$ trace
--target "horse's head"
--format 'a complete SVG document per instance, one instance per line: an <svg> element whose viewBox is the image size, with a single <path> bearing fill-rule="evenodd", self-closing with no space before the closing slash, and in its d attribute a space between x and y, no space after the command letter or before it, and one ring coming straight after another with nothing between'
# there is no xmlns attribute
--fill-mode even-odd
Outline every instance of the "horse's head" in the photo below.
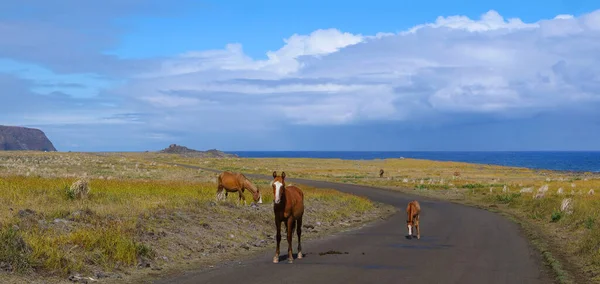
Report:
<svg viewBox="0 0 600 284"><path fill-rule="evenodd" d="M274 202L275 204L279 204L281 200L281 198L284 194L285 186L285 176L286 176L285 172L282 172L281 176L277 176L277 174L275 170L273 173L273 177L274 179L271 184L273 189L274 198Z"/></svg>
<svg viewBox="0 0 600 284"><path fill-rule="evenodd" d="M264 203L262 201L262 196L260 192L260 190L258 186L256 186L256 190L257 189L255 193L253 193L253 197L254 201L260 204Z"/></svg>

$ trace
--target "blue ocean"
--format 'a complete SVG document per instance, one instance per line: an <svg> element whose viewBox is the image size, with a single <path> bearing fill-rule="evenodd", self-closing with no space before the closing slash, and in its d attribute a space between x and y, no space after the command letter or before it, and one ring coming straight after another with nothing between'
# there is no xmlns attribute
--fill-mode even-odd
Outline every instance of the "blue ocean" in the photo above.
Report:
<svg viewBox="0 0 600 284"><path fill-rule="evenodd" d="M256 151L231 151L227 153L235 154L241 157L254 158L330 158L350 160L365 160L395 158L410 158L443 161L450 161L520 167L551 170L585 172L600 172L600 151L535 151L527 152L523 151L511 152L440 152L428 151L424 152L412 151L383 151L381 152L371 151Z"/></svg>

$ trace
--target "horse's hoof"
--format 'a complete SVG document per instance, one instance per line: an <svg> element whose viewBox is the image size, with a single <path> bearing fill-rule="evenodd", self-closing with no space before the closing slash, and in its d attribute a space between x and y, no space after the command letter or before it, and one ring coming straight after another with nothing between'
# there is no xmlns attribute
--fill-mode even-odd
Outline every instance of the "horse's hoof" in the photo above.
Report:
<svg viewBox="0 0 600 284"><path fill-rule="evenodd" d="M289 258L288 261L289 264L292 264L293 262L293 258Z"/></svg>
<svg viewBox="0 0 600 284"><path fill-rule="evenodd" d="M278 263L279 261L279 257L274 257L273 259L273 263Z"/></svg>
<svg viewBox="0 0 600 284"><path fill-rule="evenodd" d="M297 257L298 259L302 259L303 258L303 254L300 252L299 252Z"/></svg>

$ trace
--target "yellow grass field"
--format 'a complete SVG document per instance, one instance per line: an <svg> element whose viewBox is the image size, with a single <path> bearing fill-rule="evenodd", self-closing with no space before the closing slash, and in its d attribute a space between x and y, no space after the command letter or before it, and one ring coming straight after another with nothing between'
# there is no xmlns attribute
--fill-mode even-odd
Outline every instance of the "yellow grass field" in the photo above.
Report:
<svg viewBox="0 0 600 284"><path fill-rule="evenodd" d="M410 159L395 159L360 161L353 161L334 159L293 159L285 158L245 159L237 158L198 160L187 158L181 158L176 161L183 164L192 164L207 168L267 174L274 170L284 170L292 177L342 182L382 187L464 203L494 211L498 211L521 224L537 247L542 251L547 261L565 283L570 279L583 283L600 282L600 175L591 173L574 173L534 170L519 168L451 162L444 162ZM379 169L384 169L383 178L379 177ZM571 203L565 208L561 208L564 202Z"/></svg>
<svg viewBox="0 0 600 284"><path fill-rule="evenodd" d="M237 194L229 195L228 200L216 202L216 174L161 163L175 160L176 155L126 154L0 152L0 267L0 283L30 283L43 279L48 283L68 283L68 277L89 277L112 283L139 280L168 271L211 265L220 260L233 259L261 250L274 248L274 224L272 214L272 192L266 180L252 180L262 191L264 203L257 208L237 203ZM318 189L301 185L306 197L305 226L315 227L303 230L303 239L309 239L326 235L371 221L392 213L394 208L373 203L367 199L328 189ZM71 185L80 179L89 180L89 193L81 198L68 191ZM245 192L249 204L252 200L251 193ZM341 222L348 218L355 222Z"/></svg>

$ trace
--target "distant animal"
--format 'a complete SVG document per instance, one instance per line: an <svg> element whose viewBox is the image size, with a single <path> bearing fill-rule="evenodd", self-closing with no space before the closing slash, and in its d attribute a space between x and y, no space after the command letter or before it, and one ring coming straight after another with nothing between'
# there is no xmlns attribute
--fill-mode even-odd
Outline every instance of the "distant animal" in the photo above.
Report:
<svg viewBox="0 0 600 284"><path fill-rule="evenodd" d="M218 175L217 180L218 185L217 188L217 200L222 200L223 198L227 198L229 192L238 192L240 204L243 199L244 204L246 204L245 196L243 194L246 188L252 193L254 202L262 203L262 196L258 187L257 187L248 179L242 174L235 172L225 171ZM224 192L225 196L222 196Z"/></svg>
<svg viewBox="0 0 600 284"><path fill-rule="evenodd" d="M302 221L304 210L304 196L301 189L292 185L286 186L285 179L286 173L282 171L281 176L277 176L277 172L274 170L273 175L274 180L270 183L273 189L274 199L274 213L276 228L276 240L277 242L275 255L273 259L273 263L279 263L281 232L281 223L283 222L285 225L287 233L288 251L288 263L293 263L292 244L292 236L296 228L297 230L298 242L298 254L297 258L300 259L303 257L302 252L301 239Z"/></svg>
<svg viewBox="0 0 600 284"><path fill-rule="evenodd" d="M456 171L455 173L454 171L454 176L456 177L460 177L461 176L460 172Z"/></svg>
<svg viewBox="0 0 600 284"><path fill-rule="evenodd" d="M380 178L383 177L384 171L385 170L381 169L380 168L379 175Z"/></svg>
<svg viewBox="0 0 600 284"><path fill-rule="evenodd" d="M420 239L420 231L419 218L421 210L419 202L415 200L412 201L408 203L406 210L407 216L407 220L408 234L407 238L410 239L413 237L413 232L412 230L413 226L416 230L417 234L417 239Z"/></svg>

